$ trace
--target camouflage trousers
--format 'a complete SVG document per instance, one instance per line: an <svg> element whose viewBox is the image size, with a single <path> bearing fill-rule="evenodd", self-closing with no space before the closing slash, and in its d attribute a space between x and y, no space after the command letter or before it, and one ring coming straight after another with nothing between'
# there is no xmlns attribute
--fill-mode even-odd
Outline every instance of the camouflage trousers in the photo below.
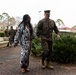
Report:
<svg viewBox="0 0 76 75"><path fill-rule="evenodd" d="M14 37L9 37L9 43L12 47L12 45L14 41Z"/></svg>
<svg viewBox="0 0 76 75"><path fill-rule="evenodd" d="M41 44L42 46L42 60L45 60L49 62L51 60L52 50L52 43L53 45L52 41L42 40Z"/></svg>
<svg viewBox="0 0 76 75"><path fill-rule="evenodd" d="M29 65L29 58L30 50L30 46L29 42L25 43L27 44L21 45L21 56L20 60L21 68L27 68Z"/></svg>

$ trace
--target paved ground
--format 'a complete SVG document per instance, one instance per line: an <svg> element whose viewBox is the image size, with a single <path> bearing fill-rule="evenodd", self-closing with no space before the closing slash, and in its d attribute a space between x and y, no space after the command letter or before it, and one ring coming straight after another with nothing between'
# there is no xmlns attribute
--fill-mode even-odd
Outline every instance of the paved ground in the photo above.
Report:
<svg viewBox="0 0 76 75"><path fill-rule="evenodd" d="M0 49L0 75L76 75L76 65L66 65L54 63L53 62L51 63L54 67L56 69L52 70L47 70L49 69L42 70L41 68L40 59L38 58L36 58L32 56L30 56L30 65L29 66L30 72L23 74L20 72L20 66L19 62L20 56L20 50L19 46L15 48L12 48L14 47L8 48Z"/></svg>

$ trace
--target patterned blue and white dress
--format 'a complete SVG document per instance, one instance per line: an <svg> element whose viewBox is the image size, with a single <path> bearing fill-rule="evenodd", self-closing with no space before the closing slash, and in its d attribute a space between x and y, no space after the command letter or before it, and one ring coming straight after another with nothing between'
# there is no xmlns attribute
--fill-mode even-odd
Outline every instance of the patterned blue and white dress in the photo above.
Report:
<svg viewBox="0 0 76 75"><path fill-rule="evenodd" d="M21 68L27 68L29 64L29 59L30 45L30 32L28 28L27 29L27 25L24 29L24 24L22 24L19 26L14 39L14 44L15 44L19 43L17 42L20 41L21 51L21 56L20 60Z"/></svg>

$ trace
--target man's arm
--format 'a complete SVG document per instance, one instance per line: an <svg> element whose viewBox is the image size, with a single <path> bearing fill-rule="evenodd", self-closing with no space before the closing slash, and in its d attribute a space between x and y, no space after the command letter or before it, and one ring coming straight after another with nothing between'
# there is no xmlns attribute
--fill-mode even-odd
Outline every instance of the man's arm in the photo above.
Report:
<svg viewBox="0 0 76 75"><path fill-rule="evenodd" d="M39 21L38 23L37 32L37 36L40 37L41 37L42 33L43 24L42 21Z"/></svg>
<svg viewBox="0 0 76 75"><path fill-rule="evenodd" d="M54 21L54 30L57 35L57 38L60 39L60 36L59 31Z"/></svg>
<svg viewBox="0 0 76 75"><path fill-rule="evenodd" d="M37 31L37 35L39 39L40 42L41 40L41 38L43 25L42 21L39 21L38 24Z"/></svg>

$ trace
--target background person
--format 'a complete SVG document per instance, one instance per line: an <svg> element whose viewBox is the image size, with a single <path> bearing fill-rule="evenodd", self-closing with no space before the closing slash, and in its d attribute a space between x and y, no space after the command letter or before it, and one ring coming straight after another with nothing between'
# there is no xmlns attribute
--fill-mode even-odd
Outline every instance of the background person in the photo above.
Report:
<svg viewBox="0 0 76 75"><path fill-rule="evenodd" d="M14 31L13 26L11 26L11 29L9 31L9 42L12 47L13 42L14 42L15 30Z"/></svg>
<svg viewBox="0 0 76 75"><path fill-rule="evenodd" d="M9 40L9 32L8 25L6 29L4 32L5 37L8 37ZM9 46L9 42L8 41L7 48Z"/></svg>

